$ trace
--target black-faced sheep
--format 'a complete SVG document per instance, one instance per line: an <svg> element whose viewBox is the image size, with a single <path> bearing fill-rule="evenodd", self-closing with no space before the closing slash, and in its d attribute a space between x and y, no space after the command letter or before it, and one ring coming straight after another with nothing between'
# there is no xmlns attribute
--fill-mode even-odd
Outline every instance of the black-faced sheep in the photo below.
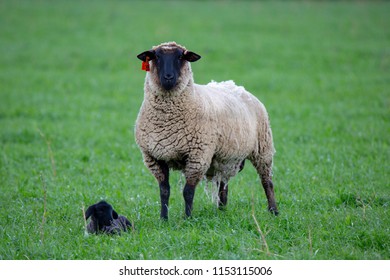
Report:
<svg viewBox="0 0 390 280"><path fill-rule="evenodd" d="M87 226L87 230L89 233L100 234L98 233L115 234L119 234L123 231L127 231L131 226L131 224L126 217L117 214L117 213L110 204L103 200L89 207L88 208L85 214L86 221L91 216L91 221Z"/></svg>
<svg viewBox="0 0 390 280"><path fill-rule="evenodd" d="M277 216L278 212L275 200L272 179L272 165L274 150L271 130L267 112L263 104L255 97L240 86L236 86L232 81L218 83L212 82L206 85L199 85L194 83L190 63L199 60L200 56L173 42L162 44L142 53L137 56L143 63L143 68L147 71L144 87L144 100L137 119L135 129L136 141L142 152L145 164L158 181L160 190L161 208L160 215L162 219L168 219L168 203L170 194L169 175L169 168L182 170L186 180L183 192L185 203L185 214L190 217L192 211L195 188L199 182L205 177L217 182L219 186L219 206L227 205L228 180L242 169L245 159L250 160L258 172L267 197L269 210Z"/></svg>

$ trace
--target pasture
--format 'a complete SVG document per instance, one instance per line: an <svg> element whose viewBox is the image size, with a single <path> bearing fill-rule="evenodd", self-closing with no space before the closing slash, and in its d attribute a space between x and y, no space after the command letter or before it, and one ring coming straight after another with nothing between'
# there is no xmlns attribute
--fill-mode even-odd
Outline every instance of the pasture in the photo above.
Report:
<svg viewBox="0 0 390 280"><path fill-rule="evenodd" d="M365 1L360 2L314 1L300 2L212 1L0 1L0 259L282 259L390 259L390 16L390 3ZM200 54L203 58L192 65L195 81L201 83L231 79L254 94L265 104L270 116L276 150L274 161L274 185L280 216L274 217L267 212L266 197L253 167L247 162L245 169L229 182L229 204L226 211L219 211L213 199L212 185L204 182L195 191L193 218L184 220L183 179L179 173L172 175L169 222L159 220L159 192L157 183L143 164L141 155L134 139L134 123L143 98L144 73L136 55L154 45L171 39ZM104 198L135 224L135 231L114 237L86 235L82 209Z"/></svg>

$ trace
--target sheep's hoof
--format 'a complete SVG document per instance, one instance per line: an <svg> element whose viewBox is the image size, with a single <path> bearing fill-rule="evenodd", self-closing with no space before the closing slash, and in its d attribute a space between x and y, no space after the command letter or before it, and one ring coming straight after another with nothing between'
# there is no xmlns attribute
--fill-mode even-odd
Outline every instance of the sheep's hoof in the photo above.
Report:
<svg viewBox="0 0 390 280"><path fill-rule="evenodd" d="M168 217L166 216L160 216L160 220L165 222L168 221Z"/></svg>
<svg viewBox="0 0 390 280"><path fill-rule="evenodd" d="M189 215L184 215L184 220L190 221L194 219L192 215L188 216Z"/></svg>
<svg viewBox="0 0 390 280"><path fill-rule="evenodd" d="M277 208L273 207L271 207L268 209L273 215L278 216L279 214L279 210L278 212Z"/></svg>
<svg viewBox="0 0 390 280"><path fill-rule="evenodd" d="M227 205L225 204L219 204L218 209L221 211L226 211L227 209Z"/></svg>

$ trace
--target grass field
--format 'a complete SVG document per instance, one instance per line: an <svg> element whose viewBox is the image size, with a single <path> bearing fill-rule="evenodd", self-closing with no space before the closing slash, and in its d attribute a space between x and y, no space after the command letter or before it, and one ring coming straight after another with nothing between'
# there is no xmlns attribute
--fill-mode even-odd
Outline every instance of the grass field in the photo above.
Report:
<svg viewBox="0 0 390 280"><path fill-rule="evenodd" d="M0 1L0 259L390 259L390 27L390 2L336 2L176 1ZM256 95L266 106L270 114L275 143L274 182L280 216L274 217L267 212L266 199L254 169L248 163L243 171L230 182L229 204L226 211L218 211L211 197L212 186L204 183L197 188L192 219L184 220L183 180L177 172L171 180L170 218L168 222L159 221L159 191L155 180L145 167L134 139L134 123L143 98L143 82L145 74L136 55L157 43L173 40L202 55L202 59L192 65L197 84L232 79ZM116 237L86 235L82 209L104 198L135 224L136 231Z"/></svg>

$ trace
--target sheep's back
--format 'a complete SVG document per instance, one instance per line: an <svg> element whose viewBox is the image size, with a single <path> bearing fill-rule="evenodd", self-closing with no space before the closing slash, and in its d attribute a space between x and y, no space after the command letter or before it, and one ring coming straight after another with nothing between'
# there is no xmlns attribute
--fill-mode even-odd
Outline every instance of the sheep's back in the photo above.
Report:
<svg viewBox="0 0 390 280"><path fill-rule="evenodd" d="M204 111L208 112L208 118L211 123L214 123L213 127L217 132L217 146L216 157L220 157L222 161L232 158L240 159L245 158L258 147L258 138L259 122L261 118L262 105L258 99L248 92L242 87L236 85L231 81L219 83L213 82L206 85L195 85L196 93L201 96L204 101Z"/></svg>

